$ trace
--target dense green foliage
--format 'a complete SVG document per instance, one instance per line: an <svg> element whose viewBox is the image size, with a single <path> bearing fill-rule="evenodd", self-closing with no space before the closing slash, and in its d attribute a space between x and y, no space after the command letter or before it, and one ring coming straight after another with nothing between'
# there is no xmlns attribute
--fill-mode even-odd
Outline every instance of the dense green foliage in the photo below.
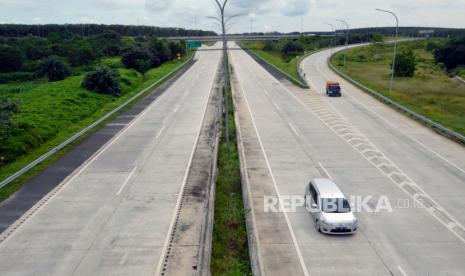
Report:
<svg viewBox="0 0 465 276"><path fill-rule="evenodd" d="M394 72L395 76L402 77L413 77L415 73L416 67L416 59L412 49L408 48L404 48L400 50L400 51L397 55Z"/></svg>
<svg viewBox="0 0 465 276"><path fill-rule="evenodd" d="M293 41L289 41L282 47L281 51L283 55L283 56L288 57L296 56L301 53L304 52L304 46L299 43Z"/></svg>
<svg viewBox="0 0 465 276"><path fill-rule="evenodd" d="M214 32L197 30L188 30L180 28L165 28L149 26L112 25L82 24L72 24L60 25L56 24L38 25L10 24L0 24L0 36L18 37L30 35L45 37L49 37L50 35L63 34L67 37L70 37L74 35L87 36L99 35L105 32L111 31L123 36L152 36L165 37L188 36L201 36L216 35Z"/></svg>
<svg viewBox="0 0 465 276"><path fill-rule="evenodd" d="M458 67L465 67L465 36L459 37L449 40L447 44L443 45L433 45L432 47L437 46L434 50L434 55L437 62L445 65L448 70L454 69Z"/></svg>
<svg viewBox="0 0 465 276"><path fill-rule="evenodd" d="M96 69L96 70L86 74L83 82L82 86L88 90L104 94L108 94L116 96L121 96L121 89L119 83L119 78L120 76L118 71L109 68L104 66Z"/></svg>
<svg viewBox="0 0 465 276"><path fill-rule="evenodd" d="M166 68L172 70L177 62L169 62L175 58L170 49L181 50L184 58L184 44L179 42L170 43L151 37L124 37L114 31L105 31L94 35L85 37L71 33L49 32L46 37L28 35L23 37L0 37L0 95L6 99L5 101L17 103L19 110L11 116L11 131L0 133L2 144L0 165L5 166L14 165L23 156L28 156L43 147L47 147L49 142L55 139L64 139L63 135L69 135L78 130L73 128L118 100L113 96L120 96L122 100L144 83L158 79L168 72ZM128 66L125 70L123 60L124 54L134 48L143 49L148 55L145 66L136 68L147 75L145 76ZM150 48L160 60L155 63ZM153 67L161 67L153 72Z"/></svg>
<svg viewBox="0 0 465 276"><path fill-rule="evenodd" d="M28 72L12 72L10 73L0 73L0 84L3 84L11 82L28 81L32 80L36 78L36 76L34 73Z"/></svg>
<svg viewBox="0 0 465 276"><path fill-rule="evenodd" d="M428 39L401 43L401 48L406 48L413 51L416 61L416 71L414 77L397 77L394 81L393 92L389 93L388 87L391 71L393 44L379 44L347 50L347 66L342 68L343 52L336 55L332 62L341 70L356 80L379 92L395 101L404 105L418 113L460 133L465 135L465 85L449 76L447 71L435 62L432 45L439 45L448 44L447 40Z"/></svg>
<svg viewBox="0 0 465 276"><path fill-rule="evenodd" d="M23 53L18 49L10 46L4 45L6 46L0 46L0 73L5 73L19 71L22 69L23 63L25 58L24 53Z"/></svg>
<svg viewBox="0 0 465 276"><path fill-rule="evenodd" d="M158 67L161 63L158 57L154 57L148 50L142 47L138 46L134 46L125 50L122 56L122 61L125 67L128 68L134 69L140 72L144 73L153 67Z"/></svg>
<svg viewBox="0 0 465 276"><path fill-rule="evenodd" d="M70 74L70 70L66 64L61 61L57 59L53 58L50 57L42 61L39 66L40 66L40 74L45 75L47 76L50 82L64 80Z"/></svg>
<svg viewBox="0 0 465 276"><path fill-rule="evenodd" d="M15 125L12 121L12 116L13 118L14 113L18 112L18 104L14 103L5 97L0 97L0 153L2 153L0 157L0 164L2 164L4 159L9 159L8 153L5 148L8 148L8 143L7 145L8 140L17 130Z"/></svg>

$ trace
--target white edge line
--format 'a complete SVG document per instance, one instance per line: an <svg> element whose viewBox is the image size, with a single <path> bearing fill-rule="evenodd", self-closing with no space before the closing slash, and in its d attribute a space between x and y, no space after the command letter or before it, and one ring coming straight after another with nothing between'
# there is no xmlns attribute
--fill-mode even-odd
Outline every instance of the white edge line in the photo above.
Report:
<svg viewBox="0 0 465 276"><path fill-rule="evenodd" d="M299 133L293 124L289 121L288 124L289 126L295 134L299 137L300 137L300 134Z"/></svg>
<svg viewBox="0 0 465 276"><path fill-rule="evenodd" d="M137 170L137 166L136 165L127 177L126 180L125 180L116 194L118 196L120 195L124 188L128 183L136 171Z"/></svg>
<svg viewBox="0 0 465 276"><path fill-rule="evenodd" d="M155 140L158 140L161 135L165 129L166 126L164 124L158 133L155 138Z"/></svg>
<svg viewBox="0 0 465 276"><path fill-rule="evenodd" d="M320 161L318 164L321 169L323 170L327 177L329 177L329 179L333 179L332 177Z"/></svg>
<svg viewBox="0 0 465 276"><path fill-rule="evenodd" d="M244 98L252 120L253 125L257 135L258 140L266 162L275 190L277 193L278 197L280 197L280 193L273 173L271 168L270 163L265 151L264 146L259 133L247 98L245 95L244 90L242 86L242 81L241 83L239 75L237 72L236 76L238 80L239 85ZM298 256L303 271L305 276L309 276L309 273L304 261L301 251L298 245L296 237L291 224L288 216L286 212L283 212L286 222ZM281 211L286 209L282 206L282 202L283 201L279 200Z"/></svg>
<svg viewBox="0 0 465 276"><path fill-rule="evenodd" d="M397 266L397 267L399 271L400 271L403 276L408 276L406 272L404 271L400 265Z"/></svg>
<svg viewBox="0 0 465 276"><path fill-rule="evenodd" d="M165 257L170 238L170 233L171 233L175 223L178 209L180 205L182 199L183 191L186 185L193 159L201 133L202 127L206 116L206 112L208 108L213 88L216 78L218 71L219 64L221 60L220 57L215 69L215 73L211 85L207 102L204 109L203 117L200 123L199 130L193 146L187 167L185 173L183 181L178 197L176 205L174 209L173 214L171 221L165 240L161 253L160 258L156 270L156 275L160 275L162 267Z"/></svg>

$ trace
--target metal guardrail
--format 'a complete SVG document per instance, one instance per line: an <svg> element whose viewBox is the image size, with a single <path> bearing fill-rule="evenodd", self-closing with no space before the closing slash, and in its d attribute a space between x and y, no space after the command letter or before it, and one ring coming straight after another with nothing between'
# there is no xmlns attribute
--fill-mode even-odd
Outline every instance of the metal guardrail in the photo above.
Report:
<svg viewBox="0 0 465 276"><path fill-rule="evenodd" d="M404 106L396 102L376 91L368 87L353 79L346 74L341 71L335 66L331 62L331 56L327 61L330 68L339 75L345 79L376 97L389 104L412 117L417 120L423 123L456 140L461 143L465 144L465 136L447 128L444 126L424 116L419 114Z"/></svg>
<svg viewBox="0 0 465 276"><path fill-rule="evenodd" d="M302 62L308 57L319 52L325 51L326 50L331 48L322 48L317 50L316 50L306 53L298 58L297 62L296 63L296 70L298 73L303 82L309 87L310 87L306 80L306 76L304 71L301 67Z"/></svg>
<svg viewBox="0 0 465 276"><path fill-rule="evenodd" d="M290 81L299 86L303 88L309 88L309 87L304 80L298 80L286 72L276 66L268 61L264 59L246 47L240 44L238 44L241 48L249 54L258 59L262 61L273 68L275 71L282 75Z"/></svg>
<svg viewBox="0 0 465 276"><path fill-rule="evenodd" d="M62 143L45 154L41 156L24 167L20 170L0 182L0 189L4 187L14 181L18 178L61 150L70 144L78 139L91 130L121 110L148 91L158 85L178 72L182 68L187 64L193 60L195 53L190 58L171 72L135 95L122 104L105 115L93 123L77 133Z"/></svg>

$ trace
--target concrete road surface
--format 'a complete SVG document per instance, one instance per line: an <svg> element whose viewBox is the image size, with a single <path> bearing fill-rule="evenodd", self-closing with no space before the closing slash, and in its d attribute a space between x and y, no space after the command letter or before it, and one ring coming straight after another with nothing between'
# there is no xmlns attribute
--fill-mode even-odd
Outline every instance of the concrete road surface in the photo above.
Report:
<svg viewBox="0 0 465 276"><path fill-rule="evenodd" d="M206 51L197 54L195 64L159 98L63 183L4 233L0 240L0 275L152 275L160 273L169 238L175 219L176 212L188 174L211 93L220 57L220 51Z"/></svg>
<svg viewBox="0 0 465 276"><path fill-rule="evenodd" d="M238 114L248 192L252 204L251 217L253 221L259 270L265 275L465 275L465 149L383 105L342 80L343 98L327 98L324 94L325 81L329 79L342 81L327 68L326 61L330 51L321 52L308 58L303 65L312 87L312 90L303 90L274 78L243 51L230 51L234 73L234 92ZM329 236L318 233L310 214L299 204L295 211L291 210L292 201L299 203L311 178L328 177L334 180L354 206L359 222L359 232L351 236ZM286 208L286 212L265 212L266 203L271 203L269 196L281 196L283 204L276 207Z"/></svg>

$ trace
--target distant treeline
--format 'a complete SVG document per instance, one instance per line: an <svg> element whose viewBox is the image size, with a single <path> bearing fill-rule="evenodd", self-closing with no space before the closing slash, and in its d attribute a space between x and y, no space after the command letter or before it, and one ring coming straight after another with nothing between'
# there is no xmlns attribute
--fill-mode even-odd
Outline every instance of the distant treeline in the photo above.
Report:
<svg viewBox="0 0 465 276"><path fill-rule="evenodd" d="M399 27L398 32L399 36L418 37L423 37L427 36L432 37L444 37L465 36L465 29L446 28L428 27ZM387 36L393 36L395 33L395 27L368 27L364 28L350 29L350 33L358 35L370 35L376 33L381 34ZM303 35L332 35L332 32L304 32ZM278 32L269 32L265 33L261 32L256 32L252 35L274 35L285 34ZM341 35L345 34L346 29L338 29L337 32L340 36ZM294 34L297 35L301 32L292 32L290 33L284 33L290 35ZM428 31L433 31L429 34Z"/></svg>
<svg viewBox="0 0 465 276"><path fill-rule="evenodd" d="M416 37L444 37L465 36L465 29L444 28L424 27L399 27L398 32L399 36ZM383 27L379 28L367 28L351 29L350 32L357 34L371 33L376 32L374 33L379 33L386 36L393 36L395 33L395 28L391 27ZM340 32L344 30L339 30Z"/></svg>
<svg viewBox="0 0 465 276"><path fill-rule="evenodd" d="M183 36L207 36L216 35L216 33L210 31L194 30L188 30L180 28L166 28L150 26L119 25L87 24L67 24L61 25L57 24L37 25L11 24L0 24L0 36L13 37L21 37L31 35L43 37L47 37L51 33L55 33L86 36L98 35L108 31L112 31L124 36L153 36L160 37Z"/></svg>

